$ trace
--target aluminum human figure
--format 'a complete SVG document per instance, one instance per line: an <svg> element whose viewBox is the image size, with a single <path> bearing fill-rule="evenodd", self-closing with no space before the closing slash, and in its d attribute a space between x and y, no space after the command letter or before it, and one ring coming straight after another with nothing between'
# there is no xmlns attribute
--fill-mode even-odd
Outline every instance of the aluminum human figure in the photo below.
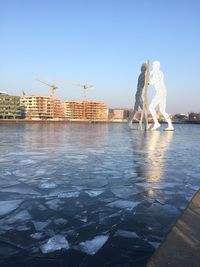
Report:
<svg viewBox="0 0 200 267"><path fill-rule="evenodd" d="M157 119L156 112L156 110L155 110L158 105L159 108L161 113L167 122L168 123L168 127L164 130L174 130L171 120L169 116L166 112L166 98L167 94L166 89L164 82L164 77L163 73L160 69L160 62L158 61L154 61L153 63L151 76L150 79L150 85L152 85L155 87L156 93L151 102L149 106L149 109L152 115L154 121L154 125L152 129L153 130L155 130L160 127L160 125Z"/></svg>
<svg viewBox="0 0 200 267"><path fill-rule="evenodd" d="M145 76L147 68L147 64L145 62L141 67L141 72L138 78L137 89L135 96L135 103L134 108L129 118L128 123L130 127L131 129L132 127L132 123L136 113L139 109L143 110L144 101L143 96L143 92L145 84Z"/></svg>

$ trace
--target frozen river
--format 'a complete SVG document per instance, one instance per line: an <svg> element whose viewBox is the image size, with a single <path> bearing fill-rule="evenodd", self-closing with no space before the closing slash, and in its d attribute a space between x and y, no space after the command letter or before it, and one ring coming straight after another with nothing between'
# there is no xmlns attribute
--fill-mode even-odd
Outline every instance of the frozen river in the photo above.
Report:
<svg viewBox="0 0 200 267"><path fill-rule="evenodd" d="M55 123L35 124L0 124L0 267L15 267L41 267L45 266L56 267L116 267L143 266L158 246L189 201L200 186L200 125L175 125L175 132L155 131L145 133L137 130L128 130L125 124L113 124Z"/></svg>

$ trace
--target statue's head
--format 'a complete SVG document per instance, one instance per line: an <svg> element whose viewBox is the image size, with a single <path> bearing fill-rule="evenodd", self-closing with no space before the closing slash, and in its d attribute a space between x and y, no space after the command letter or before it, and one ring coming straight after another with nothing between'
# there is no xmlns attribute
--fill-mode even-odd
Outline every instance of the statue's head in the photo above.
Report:
<svg viewBox="0 0 200 267"><path fill-rule="evenodd" d="M141 71L142 73L146 71L147 68L146 63L143 63L141 67Z"/></svg>
<svg viewBox="0 0 200 267"><path fill-rule="evenodd" d="M154 61L152 65L153 65L153 70L160 70L160 62L158 61Z"/></svg>

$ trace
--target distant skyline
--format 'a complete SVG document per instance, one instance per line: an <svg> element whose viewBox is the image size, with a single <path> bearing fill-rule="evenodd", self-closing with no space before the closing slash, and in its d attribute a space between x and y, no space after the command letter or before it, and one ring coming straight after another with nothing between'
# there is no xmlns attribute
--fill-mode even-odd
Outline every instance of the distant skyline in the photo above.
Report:
<svg viewBox="0 0 200 267"><path fill-rule="evenodd" d="M50 95L50 89L35 80L36 77L58 85L57 97L67 101L83 99L83 89L69 84L62 84L56 81L61 80L69 80L79 83L95 84L95 88L88 89L87 93L88 99L104 101L111 108L129 108L133 107L138 77L141 64L147 60L159 60L164 74L167 91L167 112L174 113L200 112L200 82L199 78L200 62L200 0L170 0L166 1L152 0L100 0L39 0L0 0L0 40L1 44L0 55L0 91L6 91L10 94L22 95L22 90L31 95L35 94ZM149 93L150 99L155 89L149 86Z"/></svg>

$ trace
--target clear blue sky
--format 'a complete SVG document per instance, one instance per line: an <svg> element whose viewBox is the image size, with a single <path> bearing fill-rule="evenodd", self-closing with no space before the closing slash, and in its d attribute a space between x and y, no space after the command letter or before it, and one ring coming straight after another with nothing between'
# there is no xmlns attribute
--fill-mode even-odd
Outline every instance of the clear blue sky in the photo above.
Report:
<svg viewBox="0 0 200 267"><path fill-rule="evenodd" d="M165 76L165 81L168 92L167 110L171 113L196 111L200 113L200 1L195 0L82 0L0 0L0 89L9 93L20 95L23 89L27 94L41 94L48 95L50 92L48 88L34 80L35 76L53 83L58 79L63 79L94 84L97 86L88 90L88 98L102 100L106 102L109 107L132 107L134 103L134 97L141 64L147 59L151 61L159 60ZM68 100L77 99L82 99L82 89L69 85L60 84L57 97ZM154 89L150 87L151 93Z"/></svg>

